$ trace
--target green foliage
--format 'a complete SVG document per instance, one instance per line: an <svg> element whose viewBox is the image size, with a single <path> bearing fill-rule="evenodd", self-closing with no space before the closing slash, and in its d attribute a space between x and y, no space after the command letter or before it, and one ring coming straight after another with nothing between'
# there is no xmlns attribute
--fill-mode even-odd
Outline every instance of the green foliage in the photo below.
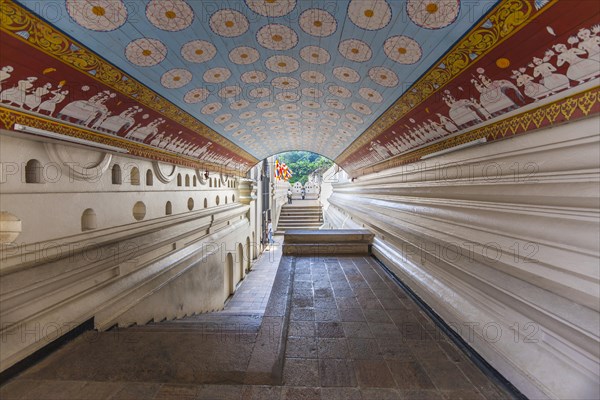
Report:
<svg viewBox="0 0 600 400"><path fill-rule="evenodd" d="M295 151L279 154L277 157L279 161L285 163L291 170L293 174L292 178L288 181L292 184L299 182L303 185L307 183L309 175L318 169L324 172L333 165L333 161L318 154L305 151Z"/></svg>

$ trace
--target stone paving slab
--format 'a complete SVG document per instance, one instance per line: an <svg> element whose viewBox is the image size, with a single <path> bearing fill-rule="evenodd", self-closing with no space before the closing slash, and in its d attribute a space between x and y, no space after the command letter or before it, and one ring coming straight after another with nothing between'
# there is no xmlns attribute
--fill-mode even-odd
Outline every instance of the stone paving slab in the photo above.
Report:
<svg viewBox="0 0 600 400"><path fill-rule="evenodd" d="M151 348L132 343L124 354L103 352L92 343L85 344L85 357L103 357L113 375L90 370L88 375L81 373L82 360L62 356L57 352L19 377L0 387L1 400L24 399L209 399L270 400L297 399L316 400L355 399L372 400L393 399L452 400L456 399L493 400L514 398L472 363L431 321L374 260L368 257L283 257L259 332L252 343L252 352L242 349L239 342L228 343L228 355L193 354L199 362L190 364L181 363L183 351L195 347L192 343L181 340L180 333L160 341L161 346ZM241 375L210 384L193 383L188 379L204 369L208 371L220 362L238 368ZM139 353L139 360L148 371L140 369L135 376L118 367L126 361L131 352ZM165 363L168 359L170 366L159 373L152 372ZM64 348L75 348L78 343L71 343ZM264 384L266 378L271 379L271 384ZM245 385L239 382L243 374Z"/></svg>

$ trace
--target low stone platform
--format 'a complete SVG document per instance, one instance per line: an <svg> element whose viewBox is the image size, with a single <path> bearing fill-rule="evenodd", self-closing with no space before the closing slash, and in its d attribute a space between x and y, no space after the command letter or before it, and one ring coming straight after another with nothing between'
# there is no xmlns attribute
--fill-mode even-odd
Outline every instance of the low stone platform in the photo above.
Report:
<svg viewBox="0 0 600 400"><path fill-rule="evenodd" d="M370 255L370 249L374 236L369 230L356 229L354 230L289 230L285 232L283 247L283 254L287 256L292 255L314 256L337 255Z"/></svg>

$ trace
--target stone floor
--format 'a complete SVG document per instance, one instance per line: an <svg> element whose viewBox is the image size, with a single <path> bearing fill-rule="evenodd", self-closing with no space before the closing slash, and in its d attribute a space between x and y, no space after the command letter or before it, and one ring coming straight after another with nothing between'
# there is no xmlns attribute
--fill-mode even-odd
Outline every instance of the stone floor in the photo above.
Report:
<svg viewBox="0 0 600 400"><path fill-rule="evenodd" d="M309 206L316 207L320 206L321 204L319 200L307 199L304 200L300 199L293 199L292 203L291 205L286 203L286 206L297 207L305 207Z"/></svg>
<svg viewBox="0 0 600 400"><path fill-rule="evenodd" d="M0 399L243 399L308 399L363 399L367 400L388 399L473 399L486 400L513 398L484 374L440 332L403 290L392 281L373 259L366 257L341 257L317 259L307 257L282 260L263 323L269 318L269 309L274 303L283 304L285 319L283 339L278 347L283 363L275 363L281 379L278 385L251 385L239 383L257 350L259 340L253 330L235 340L207 342L210 346L200 351L197 343L204 337L193 329L166 329L139 331L129 330L115 343L90 342L82 345L81 340L70 343L0 388ZM219 360L229 360L228 369L212 384L199 384L203 366L219 364ZM235 297L228 303L230 309L247 306L256 313L258 305L243 288L252 286L249 279L239 289L239 296L248 300L234 303ZM127 343L127 335L140 335L137 342ZM287 299L275 298L283 292L290 294ZM282 282L287 282L287 289L277 288Z"/></svg>
<svg viewBox="0 0 600 400"><path fill-rule="evenodd" d="M244 312L253 313L263 313L267 305L277 270L281 257L281 244L283 240L283 236L274 236L275 244L269 247L269 251L263 252L258 260L253 263L252 270L245 278L237 289L234 296L226 303L225 308L223 312L232 313Z"/></svg>

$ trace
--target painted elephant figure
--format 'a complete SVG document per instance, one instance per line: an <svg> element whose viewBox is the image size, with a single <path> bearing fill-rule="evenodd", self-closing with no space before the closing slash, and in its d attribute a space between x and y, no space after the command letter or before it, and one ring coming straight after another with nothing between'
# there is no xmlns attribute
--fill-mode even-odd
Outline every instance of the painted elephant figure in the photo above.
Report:
<svg viewBox="0 0 600 400"><path fill-rule="evenodd" d="M112 116L103 121L99 127L99 129L110 133L117 134L117 135L130 127L134 125L135 121L132 117L123 117L119 115L115 115L117 116Z"/></svg>
<svg viewBox="0 0 600 400"><path fill-rule="evenodd" d="M57 116L62 119L72 119L74 122L86 125L93 123L107 111L106 107L92 104L84 100L79 100L70 103L63 108L58 114Z"/></svg>
<svg viewBox="0 0 600 400"><path fill-rule="evenodd" d="M470 126L480 122L482 122L482 118L478 115L470 101L465 99L463 99L455 102L452 106L449 111L449 116L456 124L460 128Z"/></svg>

